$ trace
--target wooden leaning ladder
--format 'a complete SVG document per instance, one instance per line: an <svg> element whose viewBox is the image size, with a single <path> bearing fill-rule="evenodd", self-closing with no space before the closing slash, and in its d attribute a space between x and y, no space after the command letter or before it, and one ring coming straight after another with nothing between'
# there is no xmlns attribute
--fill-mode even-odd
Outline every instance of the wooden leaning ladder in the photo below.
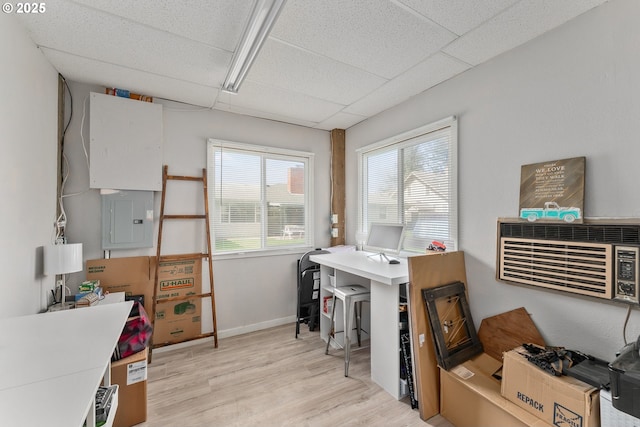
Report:
<svg viewBox="0 0 640 427"><path fill-rule="evenodd" d="M214 347L218 348L218 342L215 301L213 270L209 215L207 179L206 169L202 169L202 177L168 175L168 166L164 164L163 173L162 194L159 221L159 225L153 297L152 307L153 307L152 323L155 329L156 308L158 304L168 302L210 297L213 326L213 332L201 334L176 341L157 343L152 336L149 355L149 361L151 361L152 350L159 347L209 337L214 337ZM186 260L191 260L205 257L208 261L210 288L209 292L192 295L163 298L158 298L159 278L159 269L162 262ZM164 221L173 219L184 220L204 220L206 231L207 253L200 253L169 255L162 255L161 246ZM204 214L189 214L165 215L165 203L167 188L167 182L170 180L201 182L203 186L204 204Z"/></svg>

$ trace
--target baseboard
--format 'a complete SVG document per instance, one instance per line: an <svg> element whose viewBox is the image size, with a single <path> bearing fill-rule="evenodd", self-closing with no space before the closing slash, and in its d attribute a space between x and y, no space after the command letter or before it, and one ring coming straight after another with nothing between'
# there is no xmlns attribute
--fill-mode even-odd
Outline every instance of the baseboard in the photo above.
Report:
<svg viewBox="0 0 640 427"><path fill-rule="evenodd" d="M276 319L235 328L218 331L218 339L241 335L266 329L287 324L292 324L296 322L296 316L292 315L284 318ZM213 342L213 337L199 339L175 344L157 348L152 351L155 353L161 353L167 351L175 350L209 342Z"/></svg>
<svg viewBox="0 0 640 427"><path fill-rule="evenodd" d="M273 327L279 326L296 322L296 316L292 315L284 318L276 319L271 320L250 325L246 325L241 327L219 331L218 332L218 338L224 338L248 333L266 329Z"/></svg>

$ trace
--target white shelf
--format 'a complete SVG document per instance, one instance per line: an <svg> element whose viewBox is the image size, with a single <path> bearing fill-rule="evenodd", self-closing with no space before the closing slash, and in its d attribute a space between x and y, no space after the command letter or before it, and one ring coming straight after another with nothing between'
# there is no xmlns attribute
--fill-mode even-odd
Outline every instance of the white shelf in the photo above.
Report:
<svg viewBox="0 0 640 427"><path fill-rule="evenodd" d="M115 384L116 388L112 397L112 400L110 410L106 421L103 427L113 427L113 425L115 418L119 402L118 400L119 394L119 386Z"/></svg>
<svg viewBox="0 0 640 427"><path fill-rule="evenodd" d="M0 426L24 425L46 425L50 427L67 427L82 426L94 405L96 392L110 363L111 356L131 309L132 301L76 309L0 319L0 328L3 332L3 342L12 343L11 348L3 351L0 366ZM91 325L98 333L88 333L86 325ZM37 401L37 410L33 409Z"/></svg>
<svg viewBox="0 0 640 427"><path fill-rule="evenodd" d="M370 334L366 339L370 337L371 365L371 377L374 382L381 386L390 394L397 399L404 397L404 389L400 377L400 336L399 323L400 285L408 282L408 267L406 259L401 259L399 264L391 264L369 257L367 252L349 252L313 255L309 259L321 265L321 297L332 295L335 288L331 285L330 276L335 277L335 286L359 284L369 288L371 292L370 304L365 304L362 318L364 330ZM337 304L336 309L335 325L331 324L330 315L324 314L320 318L320 338L326 342L329 338L328 334L333 325L340 330L343 323L342 304ZM331 340L335 347L341 344L344 333L337 332L337 340Z"/></svg>

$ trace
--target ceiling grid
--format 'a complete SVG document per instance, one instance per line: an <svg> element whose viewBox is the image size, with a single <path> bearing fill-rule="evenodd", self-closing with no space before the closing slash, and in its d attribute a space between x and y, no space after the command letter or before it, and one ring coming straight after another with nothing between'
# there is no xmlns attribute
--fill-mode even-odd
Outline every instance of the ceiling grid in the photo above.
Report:
<svg viewBox="0 0 640 427"><path fill-rule="evenodd" d="M47 4L46 14L16 15L49 61L66 78L78 82L119 88L194 105L327 130L338 128L346 129L490 59L544 34L607 0L378 0L287 0L274 26L237 94L227 94L220 90L255 2L231 0L193 0L189 2L166 0L58 0Z"/></svg>

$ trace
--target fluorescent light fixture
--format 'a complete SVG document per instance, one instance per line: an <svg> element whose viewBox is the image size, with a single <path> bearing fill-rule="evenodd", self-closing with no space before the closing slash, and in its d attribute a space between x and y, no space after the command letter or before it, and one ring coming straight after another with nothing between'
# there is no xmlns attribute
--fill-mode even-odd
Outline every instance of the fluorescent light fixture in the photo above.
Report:
<svg viewBox="0 0 640 427"><path fill-rule="evenodd" d="M233 58L232 63L221 89L225 92L236 94L261 48L264 42L268 36L284 5L287 0L257 0L246 28L240 43Z"/></svg>

